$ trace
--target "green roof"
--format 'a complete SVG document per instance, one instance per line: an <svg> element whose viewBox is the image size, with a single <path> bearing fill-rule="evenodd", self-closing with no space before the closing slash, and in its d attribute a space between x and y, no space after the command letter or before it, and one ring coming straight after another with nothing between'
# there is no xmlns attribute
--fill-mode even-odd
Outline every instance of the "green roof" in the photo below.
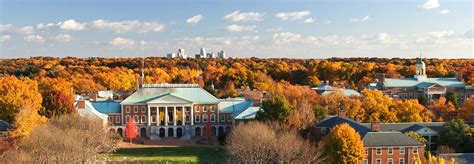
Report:
<svg viewBox="0 0 474 164"><path fill-rule="evenodd" d="M238 114L245 110L246 109L252 106L253 102L251 100L247 100L243 99L231 98L233 99L220 99L219 108L219 112L224 113L229 113Z"/></svg>
<svg viewBox="0 0 474 164"><path fill-rule="evenodd" d="M426 78L426 80L419 81L415 78L386 78L384 84L385 87L418 87L423 88L428 87L434 84L438 84L444 87L465 87L465 85L460 81L455 78Z"/></svg>
<svg viewBox="0 0 474 164"><path fill-rule="evenodd" d="M143 104L158 98L168 95L172 95L192 102L196 104L218 104L219 100L215 97L203 89L199 87L181 87L178 85L170 85L163 87L147 87L141 88L125 99L121 104Z"/></svg>
<svg viewBox="0 0 474 164"><path fill-rule="evenodd" d="M260 109L260 107L250 107L246 109L235 117L234 119L239 120L251 119L255 119L257 113Z"/></svg>
<svg viewBox="0 0 474 164"><path fill-rule="evenodd" d="M107 101L92 101L90 102L93 107L99 112L104 114L115 113L121 113L121 107L120 102L109 100Z"/></svg>

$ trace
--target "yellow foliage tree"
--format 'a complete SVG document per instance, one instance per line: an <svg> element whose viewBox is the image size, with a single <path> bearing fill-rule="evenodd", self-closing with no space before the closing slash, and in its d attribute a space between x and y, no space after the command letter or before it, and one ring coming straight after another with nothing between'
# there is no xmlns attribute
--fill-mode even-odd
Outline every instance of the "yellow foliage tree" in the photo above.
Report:
<svg viewBox="0 0 474 164"><path fill-rule="evenodd" d="M108 88L106 89L115 90L128 90L137 87L138 78L138 74L134 73L133 70L128 69L123 67L118 67L116 68L110 69L109 72L104 72L97 75L97 77L100 83L101 83Z"/></svg>
<svg viewBox="0 0 474 164"><path fill-rule="evenodd" d="M365 120L368 121L392 122L396 122L397 120L396 113L389 110L389 108L392 103L392 102L388 96L384 95L381 91L377 90L375 90L365 89L362 93L364 97L362 100L363 106L365 110L366 114L365 115Z"/></svg>
<svg viewBox="0 0 474 164"><path fill-rule="evenodd" d="M31 110L37 111L40 109L42 101L42 96L38 90L38 86L37 82L29 79L30 78L25 78L19 79L13 76L7 77L0 77L0 119L6 120L8 122L13 122L16 114L19 113L21 109L24 105L28 105Z"/></svg>
<svg viewBox="0 0 474 164"><path fill-rule="evenodd" d="M394 101L394 102L390 108L392 112L396 112L397 114L398 121L403 122L429 122L431 121L431 117L428 112L426 108L422 105L418 103L418 100L414 99L410 100L400 100Z"/></svg>
<svg viewBox="0 0 474 164"><path fill-rule="evenodd" d="M47 120L46 117L42 116L39 115L37 110L30 108L26 106L27 107L22 107L22 108L16 116L15 119L14 124L16 128L10 133L11 137L24 137L29 135L31 131L33 131L38 125L46 123Z"/></svg>
<svg viewBox="0 0 474 164"><path fill-rule="evenodd" d="M355 164L360 162L364 155L364 148L363 143L359 134L351 127L346 123L335 126L331 131L325 139L324 150L331 163L351 163Z"/></svg>

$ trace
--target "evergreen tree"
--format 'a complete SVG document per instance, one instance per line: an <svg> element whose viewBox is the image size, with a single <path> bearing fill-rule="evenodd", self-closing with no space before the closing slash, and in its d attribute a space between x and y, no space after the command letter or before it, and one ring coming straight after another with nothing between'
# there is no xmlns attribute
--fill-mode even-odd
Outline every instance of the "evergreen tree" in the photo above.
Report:
<svg viewBox="0 0 474 164"><path fill-rule="evenodd" d="M448 100L447 102L451 102L456 108L457 110L459 107L458 98L456 93L452 92L448 92L446 96L447 101Z"/></svg>
<svg viewBox="0 0 474 164"><path fill-rule="evenodd" d="M263 110L258 111L256 117L260 120L264 120L279 121L279 122L283 121L285 117L287 117L290 113L292 109L291 106L285 97L281 94L275 94L270 100L264 101L263 100L262 107Z"/></svg>
<svg viewBox="0 0 474 164"><path fill-rule="evenodd" d="M422 96L418 98L419 105L420 104L421 104L425 106L427 106L429 102L428 103L428 99L427 96L423 94Z"/></svg>

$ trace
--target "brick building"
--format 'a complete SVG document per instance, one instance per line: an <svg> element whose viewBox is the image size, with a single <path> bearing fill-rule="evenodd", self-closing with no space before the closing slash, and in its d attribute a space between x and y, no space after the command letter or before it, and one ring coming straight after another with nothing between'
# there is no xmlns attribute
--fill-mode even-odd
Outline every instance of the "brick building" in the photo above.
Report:
<svg viewBox="0 0 474 164"><path fill-rule="evenodd" d="M195 84L145 84L123 101L106 100L108 101L93 101L79 100L76 106L79 112L85 115L91 115L102 119L111 131L115 131L123 135L125 126L128 120L133 119L138 127L140 136L156 140L166 137L172 137L186 139L197 136L216 136L220 133L226 132L230 130L234 124L246 122L255 118L255 114L260 108L254 105L253 101L239 98L229 99L218 99L206 91Z"/></svg>
<svg viewBox="0 0 474 164"><path fill-rule="evenodd" d="M369 127L346 117L346 111L339 111L337 116L329 117L319 122L312 127L312 133L318 141L322 139L330 132L330 129L340 124L346 123L359 133L363 142L365 151L365 157L361 160L365 164L402 164L411 163L418 158L425 163L424 151L425 145L407 136L399 131L381 131L381 124L376 122L372 122Z"/></svg>

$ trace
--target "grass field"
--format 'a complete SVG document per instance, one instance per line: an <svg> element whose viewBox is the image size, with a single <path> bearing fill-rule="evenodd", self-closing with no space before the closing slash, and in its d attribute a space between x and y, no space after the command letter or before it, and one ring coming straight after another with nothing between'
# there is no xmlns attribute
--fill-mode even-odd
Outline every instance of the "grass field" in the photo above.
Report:
<svg viewBox="0 0 474 164"><path fill-rule="evenodd" d="M110 156L110 160L115 161L129 161L152 162L167 162L165 161L174 162L188 162L211 163L225 163L226 156L224 150L221 148L197 147L161 147L157 148L128 148L120 149Z"/></svg>

